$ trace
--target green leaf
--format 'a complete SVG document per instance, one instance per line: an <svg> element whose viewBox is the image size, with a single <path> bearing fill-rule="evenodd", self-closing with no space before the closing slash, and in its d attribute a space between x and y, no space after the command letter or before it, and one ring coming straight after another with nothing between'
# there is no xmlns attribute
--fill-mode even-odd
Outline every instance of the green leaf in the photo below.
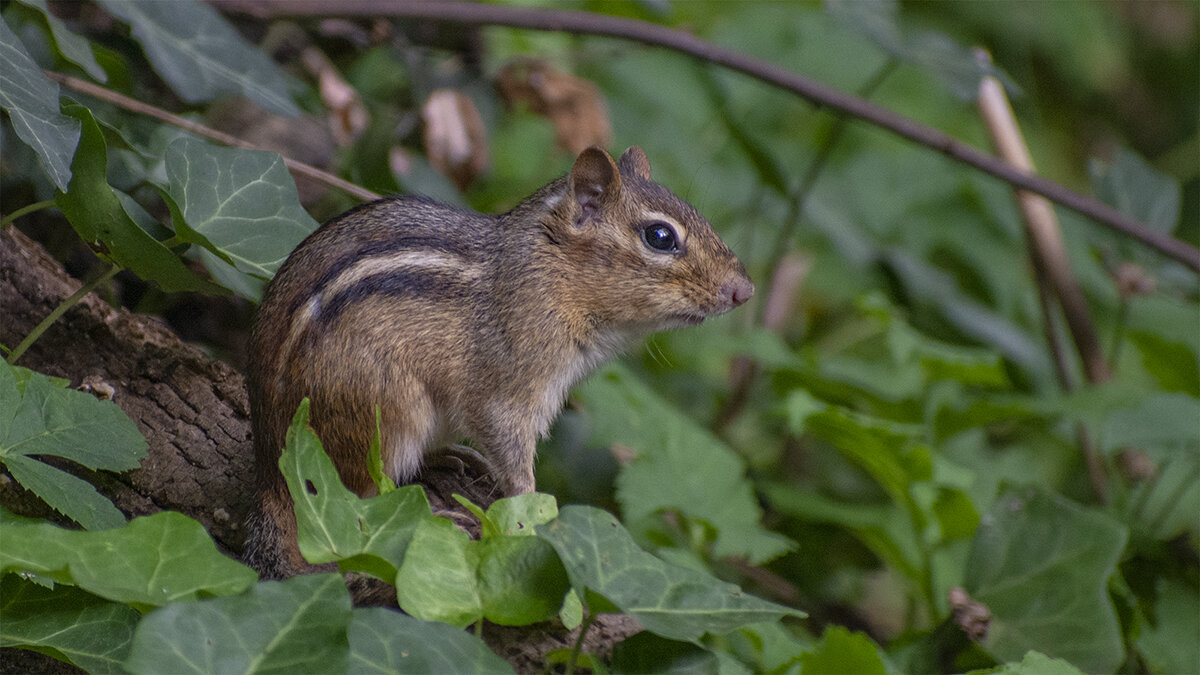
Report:
<svg viewBox="0 0 1200 675"><path fill-rule="evenodd" d="M0 460L12 475L16 482L37 495L48 505L88 530L101 530L119 527L126 523L125 515L117 508L89 482L37 460L21 455L11 455Z"/></svg>
<svg viewBox="0 0 1200 675"><path fill-rule="evenodd" d="M1143 625L1137 634L1136 643L1138 649L1150 667L1150 672L1163 673L1183 673L1200 672L1200 642L1195 637L1200 634L1200 599L1194 586L1171 579L1161 579L1155 589L1156 601L1153 608L1153 620Z"/></svg>
<svg viewBox="0 0 1200 675"><path fill-rule="evenodd" d="M137 468L147 453L147 444L134 423L114 404L52 382L46 376L15 366L0 363L0 464L4 464L19 483L39 496L50 506L89 529L100 529L121 526L125 521L123 514L88 482L27 456L32 455L52 455L66 458L92 469L119 471Z"/></svg>
<svg viewBox="0 0 1200 675"><path fill-rule="evenodd" d="M140 613L128 605L107 601L73 587L65 586L49 589L14 574L6 574L0 582L0 646L29 648L69 662L91 673L111 673L124 672L123 665L131 644L135 627L141 617Z"/></svg>
<svg viewBox="0 0 1200 675"><path fill-rule="evenodd" d="M969 675L1084 675L1082 671L1064 660L1051 658L1036 651L1028 651L1019 662L1006 663L991 669L970 671Z"/></svg>
<svg viewBox="0 0 1200 675"><path fill-rule="evenodd" d="M617 493L626 521L635 522L659 511L676 510L691 518L701 519L715 527L714 556L743 555L756 565L793 549L794 543L781 535L768 531L761 524L762 512L746 478L744 464L731 449L652 390L623 367L616 364L590 379L575 392L583 401L593 425L593 437L606 444L621 444L635 450L635 459L620 472L617 481Z"/></svg>
<svg viewBox="0 0 1200 675"><path fill-rule="evenodd" d="M309 402L305 398L294 416L279 463L295 505L300 551L310 563L341 562L344 570L364 571L386 581L392 580L419 523L433 519L425 492L418 486L406 486L369 499L361 499L344 486L332 462L325 453L318 438L308 426Z"/></svg>
<svg viewBox="0 0 1200 675"><path fill-rule="evenodd" d="M911 523L905 513L889 504L858 504L842 502L827 498L808 490L785 484L764 485L764 492L773 508L784 514L809 522L828 523L843 527L880 558L910 579L919 580L922 574L920 544L917 540Z"/></svg>
<svg viewBox="0 0 1200 675"><path fill-rule="evenodd" d="M478 581L478 590L484 618L499 625L527 625L550 619L557 615L570 585L566 572L552 547L543 540L535 537L533 527L529 527L529 536L502 536L471 542L471 546L479 548L476 576Z"/></svg>
<svg viewBox="0 0 1200 675"><path fill-rule="evenodd" d="M5 22L0 17L0 107L8 112L15 132L20 139L35 151L42 166L50 178L59 189L66 189L72 177L71 159L80 141L80 122L62 114L59 109L58 84L44 76L41 70L28 54L20 41Z"/></svg>
<svg viewBox="0 0 1200 675"><path fill-rule="evenodd" d="M853 673L865 675L885 675L890 671L880 655L878 646L868 637L861 633L853 633L841 626L831 626L825 630L821 639L812 650L800 656L801 671L806 675L842 675L846 673Z"/></svg>
<svg viewBox="0 0 1200 675"><path fill-rule="evenodd" d="M1137 154L1125 147L1119 147L1112 162L1092 161L1089 166L1093 190L1098 198L1131 217L1141 220L1153 229L1169 234L1178 223L1181 205L1181 189L1177 179L1158 171Z"/></svg>
<svg viewBox="0 0 1200 675"><path fill-rule="evenodd" d="M1157 333L1146 331L1129 331L1128 338L1138 349L1145 369L1156 381L1159 387L1165 391L1186 393L1193 397L1200 398L1200 360L1186 343L1169 341Z"/></svg>
<svg viewBox="0 0 1200 675"><path fill-rule="evenodd" d="M233 148L220 148L192 138L184 137L174 140L167 149L165 160L171 201L179 206L172 213L181 240L198 244L235 266L241 272L269 279L294 248L318 226L300 205L294 182L278 154Z"/></svg>
<svg viewBox="0 0 1200 675"><path fill-rule="evenodd" d="M144 279L158 283L164 291L200 291L225 294L225 289L195 276L176 255L144 231L128 216L116 194L107 181L107 147L102 131L89 110L82 106L70 105L64 107L64 112L82 122L82 134L72 167L73 174L66 192L60 192L55 200L78 234L102 256L131 271Z"/></svg>
<svg viewBox="0 0 1200 675"><path fill-rule="evenodd" d="M465 631L444 624L424 621L385 608L359 608L353 610L349 631L350 657L348 672L357 675L397 673L404 674L441 673L513 673L511 666L495 654L478 638Z"/></svg>
<svg viewBox="0 0 1200 675"><path fill-rule="evenodd" d="M801 612L748 595L735 585L723 582L703 572L668 564L637 547L627 531L608 513L592 507L571 505L563 508L555 521L537 528L537 535L549 542L557 552L577 592L591 591L631 616L643 627L661 636L676 640L695 641L707 633L722 634L749 623L776 620L784 616L805 616Z"/></svg>
<svg viewBox="0 0 1200 675"><path fill-rule="evenodd" d="M195 0L176 0L170 3L123 0L99 0L99 4L112 15L130 23L133 35L141 44L152 66L182 99L190 103L209 101L225 93L241 94L282 115L295 116L299 111L287 91L288 78L269 57L248 43L211 7Z"/></svg>
<svg viewBox="0 0 1200 675"><path fill-rule="evenodd" d="M461 627L477 622L483 615L480 591L476 578L480 550L470 546L469 536L447 519L438 518L422 521L417 527L395 580L400 608L412 616L429 621L439 621Z"/></svg>
<svg viewBox="0 0 1200 675"><path fill-rule="evenodd" d="M1124 527L1103 514L1082 507L1059 496L1030 489L1010 488L999 496L977 531L966 565L964 585L973 598L989 607L992 617L983 647L1000 661L1015 661L1032 649L1068 661L1087 672L1113 672L1125 657L1120 626L1106 588L1128 536Z"/></svg>
<svg viewBox="0 0 1200 675"><path fill-rule="evenodd" d="M550 522L558 516L557 502L553 495L542 493L529 493L497 500L487 509L487 518L494 527L497 535L522 536L536 536L534 527Z"/></svg>
<svg viewBox="0 0 1200 675"><path fill-rule="evenodd" d="M81 67L89 76L101 82L107 82L107 75L97 62L87 39L72 32L48 8L45 0L18 0L23 4L37 9L44 17L60 53L63 57Z"/></svg>
<svg viewBox="0 0 1200 675"><path fill-rule="evenodd" d="M238 593L254 583L256 576L252 570L220 553L207 533L199 523L177 512L162 512L154 515L135 518L122 528L92 532L67 530L42 521L0 520L0 538L5 542L0 554L0 575L8 572L37 573L62 583L70 583L101 597L138 606L160 606L174 601L193 599L201 596Z"/></svg>
<svg viewBox="0 0 1200 675"><path fill-rule="evenodd" d="M138 626L127 668L134 673L247 673L346 672L350 647L346 635L351 619L350 598L341 574L300 575L285 581L269 581L254 585L249 592L238 596L169 605L147 615Z"/></svg>
<svg viewBox="0 0 1200 675"><path fill-rule="evenodd" d="M1200 415L1200 400L1184 394L1155 393L1148 396L1135 407L1115 410L1106 417L1102 433L1102 445L1107 452L1130 446L1144 447L1154 445L1180 450L1191 447L1200 449L1200 436L1197 432Z"/></svg>

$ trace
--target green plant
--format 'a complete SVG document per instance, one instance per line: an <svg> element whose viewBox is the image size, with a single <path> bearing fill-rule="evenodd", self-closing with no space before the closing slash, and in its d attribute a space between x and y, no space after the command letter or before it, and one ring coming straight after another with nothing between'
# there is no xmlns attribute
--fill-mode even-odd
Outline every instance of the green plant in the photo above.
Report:
<svg viewBox="0 0 1200 675"><path fill-rule="evenodd" d="M1056 331L1064 322L1040 311L1038 278L1008 186L955 166L934 153L802 107L791 95L676 54L593 38L492 27L480 32L482 72L496 72L512 55L545 57L598 85L620 145L643 145L660 180L691 199L746 262L759 287L758 305L693 330L656 336L646 349L584 382L540 455L539 493L474 510L484 534L475 542L432 512L419 489L401 486L364 501L344 491L300 415L283 462L296 496L305 556L394 584L406 615L351 607L339 575L255 583L251 571L221 556L198 523L173 513L129 521L85 482L38 458L54 454L93 470L126 471L145 455L145 443L117 408L12 364L0 369L0 460L14 479L89 531L1 516L0 645L38 649L91 671L348 670L505 670L508 666L462 626L556 621L585 626L598 612L628 613L649 630L619 644L609 665L576 653L555 655L570 667L638 671L692 668L773 672L1184 672L1199 669L1200 563L1200 338L1195 271L1069 213L1061 216L1071 274L1082 290L1112 379L1091 383ZM153 106L204 114L219 96L243 95L276 112L329 116L314 86L297 82L202 3L99 2L118 26L59 20L42 2L6 3L0 28L4 221L37 227L64 219L98 257L84 290L109 288L122 269L151 284L149 307L186 292L253 299L290 249L315 226L277 154L219 147L57 83L78 74ZM1007 83L1042 171L1092 192L1127 215L1193 246L1200 235L1195 154L1196 42L1160 40L1137 19L1086 2L1039 5L1036 26L987 4L899 7L890 3L617 5L595 1L586 7L682 27L909 114L976 146L987 142L970 100L983 74ZM413 191L495 212L567 168L548 123L523 108L504 110L483 76L440 47L393 41L355 50L333 40L317 41L371 114L362 136L339 150L340 172L373 189ZM436 85L464 90L483 112L495 166L461 194L423 156L403 124ZM1120 149L1102 162L1081 139L1082 127ZM988 44L999 67L981 66L963 42ZM1163 5L1183 25L1194 25L1195 7ZM328 195L313 211L328 216L351 202ZM7 353L15 365L42 328ZM1112 113L1133 101L1140 114Z"/></svg>

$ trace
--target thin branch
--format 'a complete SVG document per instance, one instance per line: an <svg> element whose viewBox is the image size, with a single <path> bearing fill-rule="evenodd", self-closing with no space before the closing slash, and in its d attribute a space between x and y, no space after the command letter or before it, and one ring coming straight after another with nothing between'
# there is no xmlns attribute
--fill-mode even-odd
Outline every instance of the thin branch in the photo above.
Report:
<svg viewBox="0 0 1200 675"><path fill-rule="evenodd" d="M1004 161L980 151L940 131L862 99L757 58L715 45L690 33L634 19L577 11L531 8L467 2L414 0L405 3L388 0L285 0L212 0L212 4L226 10L260 16L326 16L423 19L473 25L492 25L613 37L671 49L734 70L791 92L818 106L825 106L870 123L1028 191L1043 196L1150 247L1200 273L1200 249L1155 230L1109 206L1042 177L1017 170Z"/></svg>
<svg viewBox="0 0 1200 675"><path fill-rule="evenodd" d="M44 75L67 87L109 102L129 111L151 117L194 134L225 145L253 150L264 150L247 141L173 114L164 110L106 88L68 75L46 70ZM365 201L379 199L380 195L307 164L283 156L286 167L292 172L342 190Z"/></svg>
<svg viewBox="0 0 1200 675"><path fill-rule="evenodd" d="M1064 357L1060 350L1053 322L1052 304L1056 300L1061 308L1088 382L1098 385L1112 378L1112 371L1104 356L1086 300L1071 270L1062 235L1052 204L1043 197L1016 188L1015 193L1025 226L1026 239L1037 282L1047 340L1065 391L1072 389ZM1017 169L1026 172L1034 171L1032 159L1003 88L995 78L985 76L980 83L978 102L980 111L999 155ZM1104 464L1086 427L1081 423L1076 425L1076 436L1084 457L1093 489L1100 503L1107 502L1108 492ZM980 59L990 58L984 53L980 53Z"/></svg>

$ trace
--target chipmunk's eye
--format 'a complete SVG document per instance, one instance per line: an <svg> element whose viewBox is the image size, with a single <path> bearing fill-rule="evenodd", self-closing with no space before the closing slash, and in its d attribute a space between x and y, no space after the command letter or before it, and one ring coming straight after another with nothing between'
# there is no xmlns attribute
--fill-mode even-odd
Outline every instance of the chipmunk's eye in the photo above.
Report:
<svg viewBox="0 0 1200 675"><path fill-rule="evenodd" d="M675 231L666 223L659 221L653 221L644 225L641 232L643 241L648 247L656 251L672 253L678 251L678 243Z"/></svg>

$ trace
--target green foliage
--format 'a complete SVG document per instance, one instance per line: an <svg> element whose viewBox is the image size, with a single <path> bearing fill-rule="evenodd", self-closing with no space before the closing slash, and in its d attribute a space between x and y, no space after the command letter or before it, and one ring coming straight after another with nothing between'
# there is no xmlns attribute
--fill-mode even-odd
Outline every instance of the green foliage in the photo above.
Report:
<svg viewBox="0 0 1200 675"><path fill-rule="evenodd" d="M0 554L0 575L11 573L34 574L59 583L72 584L98 596L142 609L210 595L226 595L242 591L252 584L256 576L252 570L224 556L197 522L175 512L162 512L154 515L136 518L119 528L90 532L67 530L48 523L7 517L0 524L5 545Z"/></svg>
<svg viewBox="0 0 1200 675"><path fill-rule="evenodd" d="M552 545L566 568L576 593L588 598L594 612L612 606L635 618L641 626L661 636L678 640L698 640L707 633L723 634L748 623L774 620L787 616L804 616L801 612L747 595L737 586L721 582L705 573L668 564L641 550L615 518L599 509L582 506L568 506L561 511L558 519L538 529L538 535Z"/></svg>
<svg viewBox="0 0 1200 675"><path fill-rule="evenodd" d="M42 167L60 189L66 189L71 177L71 160L80 136L79 122L59 112L58 85L44 76L29 56L20 41L5 22L0 17L0 64L4 73L0 78L0 105L9 115L16 133L21 140L36 151Z"/></svg>
<svg viewBox="0 0 1200 675"><path fill-rule="evenodd" d="M34 458L37 454L67 458L92 470L123 471L137 467L146 454L147 444L134 424L111 402L101 401L90 395L65 388L65 384L20 367L0 363L0 461L19 483L31 490L58 511L90 530L116 527L126 522L123 514L88 482Z"/></svg>
<svg viewBox="0 0 1200 675"><path fill-rule="evenodd" d="M762 298L781 299L778 271L797 265L796 298L768 310L753 304L694 329L656 336L647 349L585 381L539 458L539 485L566 499L618 508L620 517L537 493L473 508L483 534L476 542L433 513L419 488L390 486L375 445L370 468L380 495L362 500L345 489L299 410L280 464L295 498L302 552L310 559L393 584L405 614L351 608L338 574L255 584L249 570L221 556L198 524L172 513L129 521L89 484L38 459L53 454L92 470L127 471L145 455L145 442L118 408L24 369L0 367L0 461L16 481L92 532L73 532L0 514L0 644L36 649L94 672L206 671L509 672L508 666L460 625L552 621L586 628L596 612L626 612L650 629L616 647L613 672L885 672L939 669L995 673L1184 672L1199 671L1200 343L1195 275L1060 209L1065 245L1115 373L1111 382L1063 394L1045 343L1036 286L1010 190L927 151L836 120L762 84L669 52L593 38L492 27L480 31L469 58L445 51L451 28L432 46L411 35L360 51L319 34L312 39L361 96L371 121L362 137L337 151L342 175L382 192L412 192L499 212L571 166L555 148L552 124L526 110L506 110L486 78L513 57L543 58L598 85L616 135L614 147L645 146L658 180L693 201L746 264ZM156 106L204 117L221 96L243 95L278 113L324 113L317 85L294 81L204 2L97 2L118 29L49 13L43 0L6 3L0 26L0 120L6 212L49 200L100 259L150 282L154 293L235 294L253 300L292 247L315 227L277 155L214 146L57 86L41 69L86 76ZM585 3L594 9L682 28L934 125L978 148L988 144L970 100L982 73L1004 81L1043 175L1084 186L1116 208L1194 244L1200 234L1195 154L1198 42L1176 41L1145 15L1084 3L1044 3L1018 13L990 3L914 5L883 1L825 3ZM489 135L492 169L462 194L421 155L416 111L432 86L460 88L479 106ZM991 613L986 634L973 644L956 625L946 594L960 586ZM1195 6L1156 4L1157 22L1195 26ZM61 219L51 210L27 215L32 230ZM329 216L349 203L328 196L315 210ZM607 666L564 651L550 661ZM980 64L970 48L987 44L996 65ZM1087 436L1095 458L1090 472L1078 439ZM811 612L757 599L739 586ZM244 20L273 37L268 21ZM1069 358L1067 380L1081 380Z"/></svg>
<svg viewBox="0 0 1200 675"><path fill-rule="evenodd" d="M1000 660L1016 660L1031 649L1066 660L1089 672L1114 672L1124 657L1118 619L1106 589L1128 537L1125 527L1103 514L1087 510L1062 498L1033 490L1010 489L1000 495L979 530L966 564L965 588L977 600L987 605L993 614L983 646Z"/></svg>
<svg viewBox="0 0 1200 675"><path fill-rule="evenodd" d="M777 557L794 546L788 539L761 527L761 511L745 478L743 464L728 446L691 420L620 366L612 366L588 380L577 392L595 423L593 428L594 440L605 445L620 443L634 450L635 456L618 478L617 496L629 521L636 522L669 507L712 528L714 533L713 552L714 556L743 555L756 564Z"/></svg>

